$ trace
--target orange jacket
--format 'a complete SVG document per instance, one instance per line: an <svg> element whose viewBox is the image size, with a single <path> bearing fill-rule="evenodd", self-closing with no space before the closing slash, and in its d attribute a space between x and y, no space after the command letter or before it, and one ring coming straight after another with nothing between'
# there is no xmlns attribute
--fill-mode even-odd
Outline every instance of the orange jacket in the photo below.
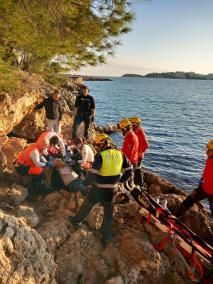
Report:
<svg viewBox="0 0 213 284"><path fill-rule="evenodd" d="M124 153L131 163L132 165L136 165L138 162L138 145L139 145L137 136L136 135L131 129L125 136L122 148L122 152Z"/></svg>
<svg viewBox="0 0 213 284"><path fill-rule="evenodd" d="M41 141L46 137L47 133L51 132L49 131L45 131L42 133L41 134L38 138L37 141L39 143Z"/></svg>
<svg viewBox="0 0 213 284"><path fill-rule="evenodd" d="M206 162L203 174L202 181L202 187L205 191L207 193L211 195L213 195L213 158L208 158L206 161Z"/></svg>
<svg viewBox="0 0 213 284"><path fill-rule="evenodd" d="M138 148L138 158L142 158L144 157L144 153L149 147L148 141L146 135L144 131L141 127L137 127L135 131L135 133L137 136L139 145Z"/></svg>
<svg viewBox="0 0 213 284"><path fill-rule="evenodd" d="M36 148L41 155L42 153L42 149L40 149L38 145L36 144L38 143L33 143L35 144L32 144L26 148L22 150L19 154L16 162L20 163L26 166L35 166L35 165L30 156L31 152L35 150Z"/></svg>

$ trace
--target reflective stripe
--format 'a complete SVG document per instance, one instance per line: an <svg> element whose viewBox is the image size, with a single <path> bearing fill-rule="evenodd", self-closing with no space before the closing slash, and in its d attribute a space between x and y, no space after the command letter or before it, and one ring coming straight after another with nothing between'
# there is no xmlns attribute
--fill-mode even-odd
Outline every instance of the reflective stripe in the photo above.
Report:
<svg viewBox="0 0 213 284"><path fill-rule="evenodd" d="M134 168L131 166L127 168L123 168L122 170L122 173L128 171L128 170L132 170Z"/></svg>
<svg viewBox="0 0 213 284"><path fill-rule="evenodd" d="M103 176L116 176L121 174L123 159L123 157L121 151L114 149L108 149L102 152L101 151L102 160L102 164L100 169L98 173L98 175Z"/></svg>
<svg viewBox="0 0 213 284"><path fill-rule="evenodd" d="M116 188L117 184L118 183L114 184L106 184L94 183L95 186L101 188L112 188L112 189Z"/></svg>

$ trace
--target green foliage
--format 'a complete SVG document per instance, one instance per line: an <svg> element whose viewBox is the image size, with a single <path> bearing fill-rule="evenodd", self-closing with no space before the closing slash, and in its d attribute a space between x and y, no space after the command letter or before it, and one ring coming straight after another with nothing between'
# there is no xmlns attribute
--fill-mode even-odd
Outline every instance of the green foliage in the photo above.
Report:
<svg viewBox="0 0 213 284"><path fill-rule="evenodd" d="M5 62L0 59L0 93L3 92L10 92L16 90L16 88L18 88L20 82L18 77L17 76L15 68L11 67L9 64L5 64Z"/></svg>
<svg viewBox="0 0 213 284"><path fill-rule="evenodd" d="M0 46L2 46L1 55L1 59L10 63L14 61L14 50L19 51L22 55L21 68L30 72L45 73L50 73L54 71L47 68L47 64L51 59L61 55L66 55L67 63L73 70L77 70L83 66L90 65L94 66L100 63L104 63L107 56L113 54L115 46L119 44L118 38L124 33L129 32L129 26L133 19L133 15L130 10L131 8L130 1L124 0L72 0L33 0L29 1L25 0L0 0Z"/></svg>

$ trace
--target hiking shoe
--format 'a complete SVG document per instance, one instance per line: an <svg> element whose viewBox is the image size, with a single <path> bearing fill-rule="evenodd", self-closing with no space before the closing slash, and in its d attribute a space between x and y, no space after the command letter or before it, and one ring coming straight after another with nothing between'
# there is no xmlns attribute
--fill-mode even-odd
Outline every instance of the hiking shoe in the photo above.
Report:
<svg viewBox="0 0 213 284"><path fill-rule="evenodd" d="M77 222L76 223L75 218L74 216L70 216L68 219L71 224L72 224L73 228L77 230L80 226L82 224L79 222Z"/></svg>

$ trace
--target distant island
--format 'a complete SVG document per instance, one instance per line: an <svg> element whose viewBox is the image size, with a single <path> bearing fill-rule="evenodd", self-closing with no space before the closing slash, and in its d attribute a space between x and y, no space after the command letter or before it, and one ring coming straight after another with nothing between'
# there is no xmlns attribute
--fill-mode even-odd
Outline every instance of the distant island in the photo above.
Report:
<svg viewBox="0 0 213 284"><path fill-rule="evenodd" d="M99 76L83 76L79 75L83 78L84 81L113 81L111 79Z"/></svg>
<svg viewBox="0 0 213 284"><path fill-rule="evenodd" d="M177 72L172 72L154 73L149 73L145 75L135 74L125 74L120 77L134 77L151 78L159 78L176 79L189 79L206 80L213 80L213 74L211 73L206 75L200 74L198 74L194 72L187 72L175 71Z"/></svg>

